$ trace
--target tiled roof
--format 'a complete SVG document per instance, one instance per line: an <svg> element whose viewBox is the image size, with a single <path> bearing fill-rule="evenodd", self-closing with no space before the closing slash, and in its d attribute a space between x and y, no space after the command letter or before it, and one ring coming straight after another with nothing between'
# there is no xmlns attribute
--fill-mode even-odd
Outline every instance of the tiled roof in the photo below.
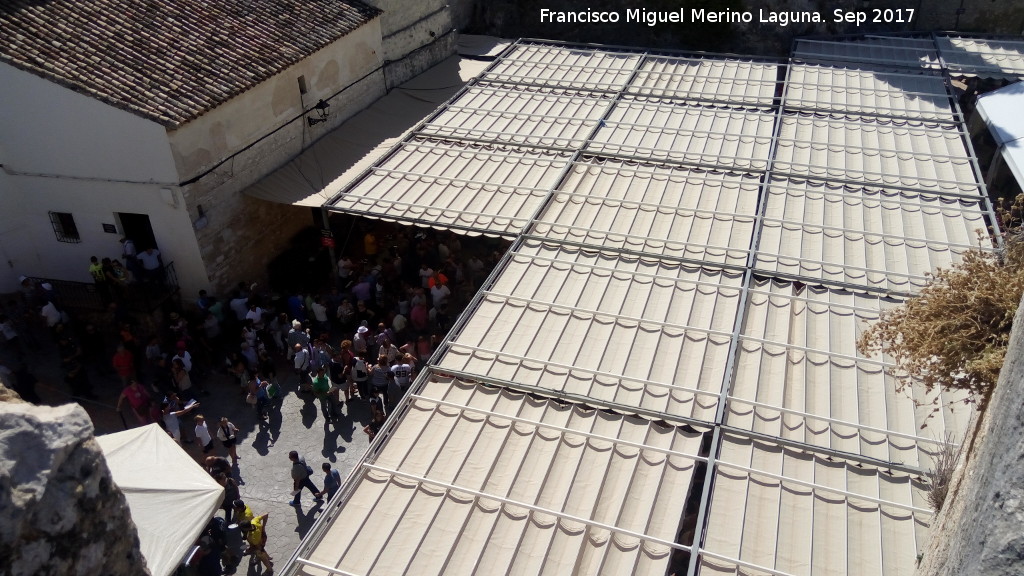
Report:
<svg viewBox="0 0 1024 576"><path fill-rule="evenodd" d="M171 128L186 123L278 73L381 14L379 10L353 0L92 0L85 2L78 0L0 0L0 60Z"/></svg>

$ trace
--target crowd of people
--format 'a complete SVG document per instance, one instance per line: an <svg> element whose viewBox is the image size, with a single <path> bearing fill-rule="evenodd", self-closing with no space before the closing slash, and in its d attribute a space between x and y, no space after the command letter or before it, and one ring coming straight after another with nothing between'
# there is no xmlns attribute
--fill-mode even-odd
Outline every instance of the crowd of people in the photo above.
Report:
<svg viewBox="0 0 1024 576"><path fill-rule="evenodd" d="M37 403L30 357L54 343L67 392L80 401L95 399L94 381L119 382L120 393L112 404L130 426L156 423L202 463L225 489L223 526L210 524L194 559L215 556L227 567L239 554L222 546L220 533L236 523L247 536L250 555L270 571L274 563L265 550L267 516L254 516L239 498L240 475L236 445L242 432L225 414L210 414L203 404L207 396L253 406L256 426L266 426L283 395L294 392L316 402L325 425L339 424L342 416L359 420L370 440L379 432L459 314L506 248L504 241L485 239L464 250L461 238L451 233L379 225L359 231L356 241L337 258L337 275L310 286L296 286L281 295L256 283L240 283L222 297L200 290L193 304L165 309L160 317L140 318L124 310L125 287L147 280L147 268L130 240L123 239L121 259L132 262L127 267L114 257L93 259L90 268L107 309L103 314L79 315L57 297L50 285L22 277L20 294L8 302L0 319L5 354L0 361L0 376L26 399ZM324 462L322 488L317 487L312 468L294 452L292 504L298 507L302 490L310 491L315 501L332 497L342 485L339 472ZM215 574L212 560L205 560L210 574ZM235 382L235 393L220 382ZM163 266L157 250L154 266Z"/></svg>

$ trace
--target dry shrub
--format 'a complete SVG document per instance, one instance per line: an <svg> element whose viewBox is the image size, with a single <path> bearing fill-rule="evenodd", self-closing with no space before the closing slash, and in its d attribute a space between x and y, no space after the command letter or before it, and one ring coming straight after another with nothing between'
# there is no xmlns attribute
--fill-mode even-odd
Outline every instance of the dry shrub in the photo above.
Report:
<svg viewBox="0 0 1024 576"><path fill-rule="evenodd" d="M936 388L967 391L971 399L984 407L996 383L1005 355L1014 316L1024 291L1024 243L1017 240L1018 234L1011 234L1004 249L997 252L967 251L960 262L949 269L939 270L917 297L907 300L902 306L883 312L879 321L861 335L857 349L868 356L880 352L891 356L897 368L890 372L906 383L912 380L920 382L930 391Z"/></svg>
<svg viewBox="0 0 1024 576"><path fill-rule="evenodd" d="M934 457L932 470L926 474L930 485L926 500L935 512L941 510L948 494L950 482L959 462L961 452L959 446L952 443L953 435L946 435L946 444L941 444L939 450Z"/></svg>

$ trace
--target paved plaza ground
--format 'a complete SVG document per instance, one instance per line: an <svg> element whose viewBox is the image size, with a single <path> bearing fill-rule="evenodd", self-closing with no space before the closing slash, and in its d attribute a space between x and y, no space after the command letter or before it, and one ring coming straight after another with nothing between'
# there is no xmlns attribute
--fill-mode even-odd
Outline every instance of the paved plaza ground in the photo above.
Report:
<svg viewBox="0 0 1024 576"><path fill-rule="evenodd" d="M303 492L300 508L289 506L292 485L288 455L291 450L297 450L314 470L313 480L319 489L323 486L321 464L329 461L345 479L368 446L368 439L362 428L370 420L367 403L357 400L342 409L342 417L327 425L312 394L296 392L296 378L282 358L278 361L284 397L272 407L269 423L260 426L254 409L244 402L244 395L226 373L214 372L204 380L210 395L198 397L202 406L195 411L205 415L212 425L225 415L239 428L237 451L240 458L234 477L241 480L240 491L242 497L256 515L269 513L267 550L274 559L275 567L283 566L318 517L325 513L329 504L316 504L307 489ZM121 385L115 376L91 378L98 400L77 400L89 413L96 427L96 435L120 431L137 424L126 403L119 415L115 408ZM29 356L29 362L40 381L36 390L47 404L57 404L73 401L61 379L56 353L48 347ZM198 463L201 459L201 449L196 443L182 446ZM260 574L259 566L251 566L244 560L236 574ZM192 438L192 423L183 419L182 426ZM226 451L215 441L215 454L226 456ZM174 510L167 510L169 517L173 517Z"/></svg>

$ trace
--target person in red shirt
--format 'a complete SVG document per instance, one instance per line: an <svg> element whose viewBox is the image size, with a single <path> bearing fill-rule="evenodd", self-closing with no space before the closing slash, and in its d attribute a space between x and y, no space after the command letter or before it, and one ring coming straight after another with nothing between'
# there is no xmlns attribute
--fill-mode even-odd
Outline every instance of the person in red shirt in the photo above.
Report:
<svg viewBox="0 0 1024 576"><path fill-rule="evenodd" d="M118 345L117 350L112 359L112 365L115 371L121 379L124 385L128 386L130 381L135 378L135 366L133 354L122 344Z"/></svg>
<svg viewBox="0 0 1024 576"><path fill-rule="evenodd" d="M146 425L154 421L151 417L151 413L150 409L151 399L149 394L143 386L134 378L130 378L128 384L123 390L117 401L117 411L120 412L123 402L127 400L136 418L141 425Z"/></svg>

